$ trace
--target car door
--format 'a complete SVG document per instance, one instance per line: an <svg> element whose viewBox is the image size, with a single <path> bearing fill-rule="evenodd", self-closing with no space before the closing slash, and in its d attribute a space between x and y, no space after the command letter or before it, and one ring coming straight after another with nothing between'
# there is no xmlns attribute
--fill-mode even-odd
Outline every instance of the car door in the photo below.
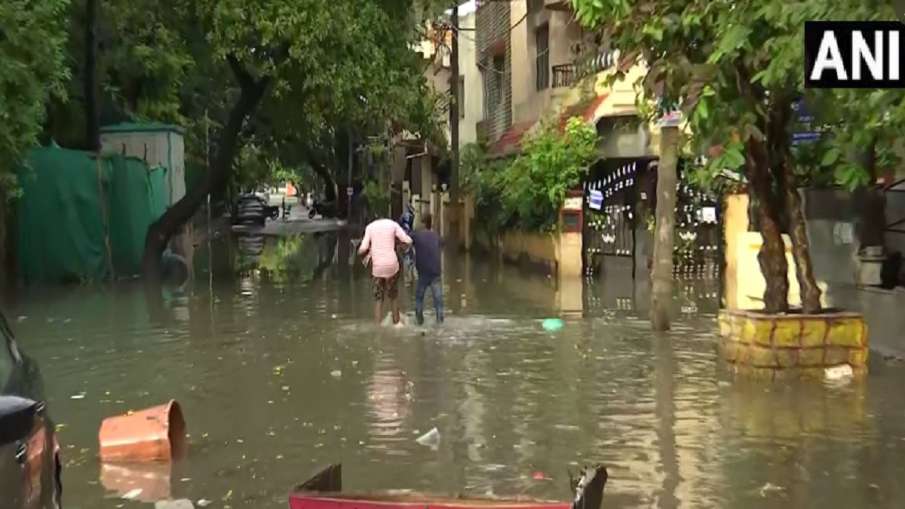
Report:
<svg viewBox="0 0 905 509"><path fill-rule="evenodd" d="M39 372L35 363L21 353L4 318L0 313L0 495L0 509L55 509L60 507L61 485L59 479L60 470L59 449L52 424L47 416L44 403L40 401L42 390Z"/></svg>

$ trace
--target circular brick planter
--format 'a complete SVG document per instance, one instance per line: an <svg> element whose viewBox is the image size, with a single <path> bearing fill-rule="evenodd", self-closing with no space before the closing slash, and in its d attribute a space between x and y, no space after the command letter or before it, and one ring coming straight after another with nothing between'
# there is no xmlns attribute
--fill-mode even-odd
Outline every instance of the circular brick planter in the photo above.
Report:
<svg viewBox="0 0 905 509"><path fill-rule="evenodd" d="M851 312L828 312L815 315L795 314L774 315L756 311L722 310L719 319L721 337L720 346L721 355L735 371L771 379L781 377L823 377L826 368L849 364L856 377L866 375L869 351L868 344L868 329L862 314Z"/></svg>

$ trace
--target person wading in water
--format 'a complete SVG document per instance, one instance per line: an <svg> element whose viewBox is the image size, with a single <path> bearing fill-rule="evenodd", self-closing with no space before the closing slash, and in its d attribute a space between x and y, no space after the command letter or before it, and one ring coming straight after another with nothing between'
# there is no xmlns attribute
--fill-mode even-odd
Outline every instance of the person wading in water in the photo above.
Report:
<svg viewBox="0 0 905 509"><path fill-rule="evenodd" d="M413 240L415 255L415 264L418 274L415 299L415 312L418 325L423 325L424 321L423 310L426 290L430 288L434 307L436 314L436 322L440 325L444 320L441 269L441 239L437 233L431 230L432 226L432 218L431 214L425 214L422 220L424 228L413 232L411 236Z"/></svg>
<svg viewBox="0 0 905 509"><path fill-rule="evenodd" d="M358 252L360 256L364 257L366 266L370 261L375 303L375 318L378 324L382 321L385 312L384 301L389 300L392 311L394 324L398 324L401 320L398 299L398 281L400 273L400 267L396 248L397 241L406 247L411 246L412 240L395 221L388 219L379 219L372 222L367 226Z"/></svg>

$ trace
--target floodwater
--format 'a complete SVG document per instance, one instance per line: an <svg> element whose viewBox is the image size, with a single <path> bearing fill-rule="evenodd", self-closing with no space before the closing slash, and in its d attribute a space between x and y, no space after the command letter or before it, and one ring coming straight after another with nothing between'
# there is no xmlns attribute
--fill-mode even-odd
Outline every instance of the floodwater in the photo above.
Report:
<svg viewBox="0 0 905 509"><path fill-rule="evenodd" d="M51 414L60 425L66 508L153 507L148 501L161 496L209 501L212 508L286 508L288 491L326 463L343 462L346 490L406 489L476 495L517 495L569 499L568 470L603 461L610 469L604 508L904 507L905 497L905 407L901 404L905 368L876 358L864 383L828 385L819 382L774 384L733 379L716 358L715 283L685 283L676 301L678 320L671 334L652 335L645 314L646 291L618 274L593 283L562 282L476 257L446 255L444 283L449 319L443 327L377 328L371 324L371 295L367 279L330 234L263 243L248 238L215 266L220 274L211 280L202 270L188 291L148 295L140 285L29 292L10 309L23 348L41 364ZM98 460L97 429L102 418L161 403L172 397L182 403L190 437L188 457L172 465L102 466ZM565 328L553 334L543 330L540 321L550 316L564 316ZM436 427L441 437L436 449L419 445L415 438ZM402 291L409 311L411 287Z"/></svg>

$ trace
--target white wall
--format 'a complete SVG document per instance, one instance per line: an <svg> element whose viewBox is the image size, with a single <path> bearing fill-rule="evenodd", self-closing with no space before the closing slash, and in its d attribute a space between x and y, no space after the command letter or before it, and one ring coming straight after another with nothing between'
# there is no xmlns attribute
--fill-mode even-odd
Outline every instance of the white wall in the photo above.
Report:
<svg viewBox="0 0 905 509"><path fill-rule="evenodd" d="M468 13L460 16L461 35L459 39L459 72L464 78L464 106L465 114L464 118L460 118L459 145L461 147L469 143L477 142L476 125L483 117L483 89L481 73L477 65L475 37L475 15L473 7L469 13L464 6L460 10ZM474 4L473 0L470 4Z"/></svg>
<svg viewBox="0 0 905 509"><path fill-rule="evenodd" d="M124 132L118 131L102 133L100 137L102 152L122 154L142 159L151 167L162 166L167 168L167 179L170 189L169 205L173 204L185 195L185 171L184 140L182 135L174 131L164 131L146 131Z"/></svg>

